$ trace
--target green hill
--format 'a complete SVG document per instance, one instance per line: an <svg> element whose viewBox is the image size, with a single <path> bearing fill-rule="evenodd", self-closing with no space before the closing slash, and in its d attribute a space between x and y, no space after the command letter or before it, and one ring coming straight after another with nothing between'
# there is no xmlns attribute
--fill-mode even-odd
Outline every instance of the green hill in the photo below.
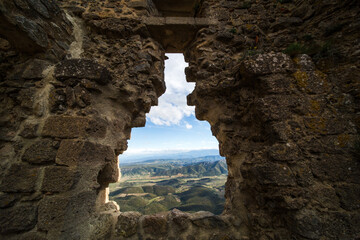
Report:
<svg viewBox="0 0 360 240"><path fill-rule="evenodd" d="M171 176L179 174L202 177L203 176L217 176L223 174L228 174L227 167L225 160L220 160L222 161L210 162L203 162L191 165L186 165L188 166L174 168L174 169L159 171L153 174L155 176Z"/></svg>
<svg viewBox="0 0 360 240"><path fill-rule="evenodd" d="M193 163L188 163L184 166L177 163L169 163L167 162L162 165L158 165L159 163L154 164L145 166L141 165L142 166L125 166L121 168L122 175L125 176L145 175L156 176L172 176L176 175L181 174L189 176L195 176L199 177L206 176L217 176L223 174L227 174L227 166L225 160L205 162Z"/></svg>
<svg viewBox="0 0 360 240"><path fill-rule="evenodd" d="M215 214L221 214L224 208L224 186L228 172L226 162L215 157L201 157L203 158L188 159L184 162L177 160L150 160L137 164L123 166L121 170L125 180L120 183L116 183L110 186L111 191L109 195L111 200L116 201L119 205L121 211L137 211L143 214L152 214L170 210L174 208L188 212L205 211L209 211Z"/></svg>

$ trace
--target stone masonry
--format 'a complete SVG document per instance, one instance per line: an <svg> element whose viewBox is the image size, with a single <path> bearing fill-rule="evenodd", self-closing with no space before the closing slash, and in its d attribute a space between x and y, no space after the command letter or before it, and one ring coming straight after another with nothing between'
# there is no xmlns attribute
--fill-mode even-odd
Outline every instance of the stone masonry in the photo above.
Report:
<svg viewBox="0 0 360 240"><path fill-rule="evenodd" d="M201 240L214 239L289 240L328 239L355 240L360 238L360 6L356 0L315 1L311 0L104 0L0 0L0 239L52 240L57 239L158 239ZM145 115L165 91L164 64L166 52L184 53L189 66L185 69L187 81L196 83L195 90L188 97L188 104L196 107L196 118L210 122L212 132L219 142L221 155L226 157L229 173L226 185L226 204L224 213L218 216L208 212L186 213L177 210L153 215L142 215L136 212L121 212L121 207L108 200L108 184L120 179L117 156L125 151L132 128L145 126Z"/></svg>

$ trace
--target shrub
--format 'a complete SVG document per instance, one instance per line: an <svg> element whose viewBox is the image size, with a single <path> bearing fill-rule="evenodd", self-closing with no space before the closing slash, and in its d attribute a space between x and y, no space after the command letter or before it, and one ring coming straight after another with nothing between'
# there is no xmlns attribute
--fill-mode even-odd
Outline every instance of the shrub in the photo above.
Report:
<svg viewBox="0 0 360 240"><path fill-rule="evenodd" d="M308 42L313 40L315 38L310 34L306 34L303 36L303 40Z"/></svg>
<svg viewBox="0 0 360 240"><path fill-rule="evenodd" d="M242 5L241 7L240 5L240 9L247 9L251 8L252 4L252 2L250 1L244 1Z"/></svg>
<svg viewBox="0 0 360 240"><path fill-rule="evenodd" d="M307 53L307 47L304 45L296 42L291 44L284 50L284 54L285 53L291 56L292 57L296 56L295 55Z"/></svg>
<svg viewBox="0 0 360 240"><path fill-rule="evenodd" d="M325 29L324 37L325 36L329 36L336 32L340 31L343 27L345 25L341 24L334 24L336 25L332 25Z"/></svg>
<svg viewBox="0 0 360 240"><path fill-rule="evenodd" d="M234 34L238 33L237 32L236 28L233 28L229 30L230 33Z"/></svg>
<svg viewBox="0 0 360 240"><path fill-rule="evenodd" d="M314 59L318 60L324 58L330 58L334 59L340 56L339 55L339 54L333 46L331 42L328 41L324 43L321 43L318 47L316 52L313 57Z"/></svg>

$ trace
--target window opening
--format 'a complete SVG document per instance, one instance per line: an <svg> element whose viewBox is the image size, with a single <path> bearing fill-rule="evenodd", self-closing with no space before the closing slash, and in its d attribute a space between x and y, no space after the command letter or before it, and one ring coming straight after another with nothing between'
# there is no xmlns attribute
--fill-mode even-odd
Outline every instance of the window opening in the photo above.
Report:
<svg viewBox="0 0 360 240"><path fill-rule="evenodd" d="M176 208L185 212L209 211L215 214L221 214L224 208L224 200L225 183L227 176L227 166L224 158L219 155L218 144L217 140L212 136L209 123L205 121L199 121L195 118L194 107L186 105L186 96L193 91L196 83L186 83L184 70L187 65L182 54L167 54L169 59L165 62L165 72L166 92L160 97L158 106L153 106L147 117L147 122L145 128L133 128L127 152L119 156L120 168L122 175L118 183L110 184L110 190L109 199L118 202L121 212L132 211L137 211L143 214L152 214L167 211Z"/></svg>

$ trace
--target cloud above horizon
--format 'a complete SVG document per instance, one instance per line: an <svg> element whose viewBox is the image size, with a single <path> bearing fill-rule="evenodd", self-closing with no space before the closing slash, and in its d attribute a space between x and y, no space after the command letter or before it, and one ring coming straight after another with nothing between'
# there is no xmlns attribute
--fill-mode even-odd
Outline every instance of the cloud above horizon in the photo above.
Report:
<svg viewBox="0 0 360 240"><path fill-rule="evenodd" d="M166 92L159 98L159 102L158 106L152 107L150 113L147 114L147 119L151 122L156 125L163 125L167 126L176 125L183 125L186 129L190 129L193 127L182 119L185 117L188 117L194 115L195 109L193 106L188 106L187 103L186 96L193 91L196 83L187 83L185 79L185 75L184 70L188 65L184 60L184 56L181 54L166 54L169 58L165 63L165 72Z"/></svg>

